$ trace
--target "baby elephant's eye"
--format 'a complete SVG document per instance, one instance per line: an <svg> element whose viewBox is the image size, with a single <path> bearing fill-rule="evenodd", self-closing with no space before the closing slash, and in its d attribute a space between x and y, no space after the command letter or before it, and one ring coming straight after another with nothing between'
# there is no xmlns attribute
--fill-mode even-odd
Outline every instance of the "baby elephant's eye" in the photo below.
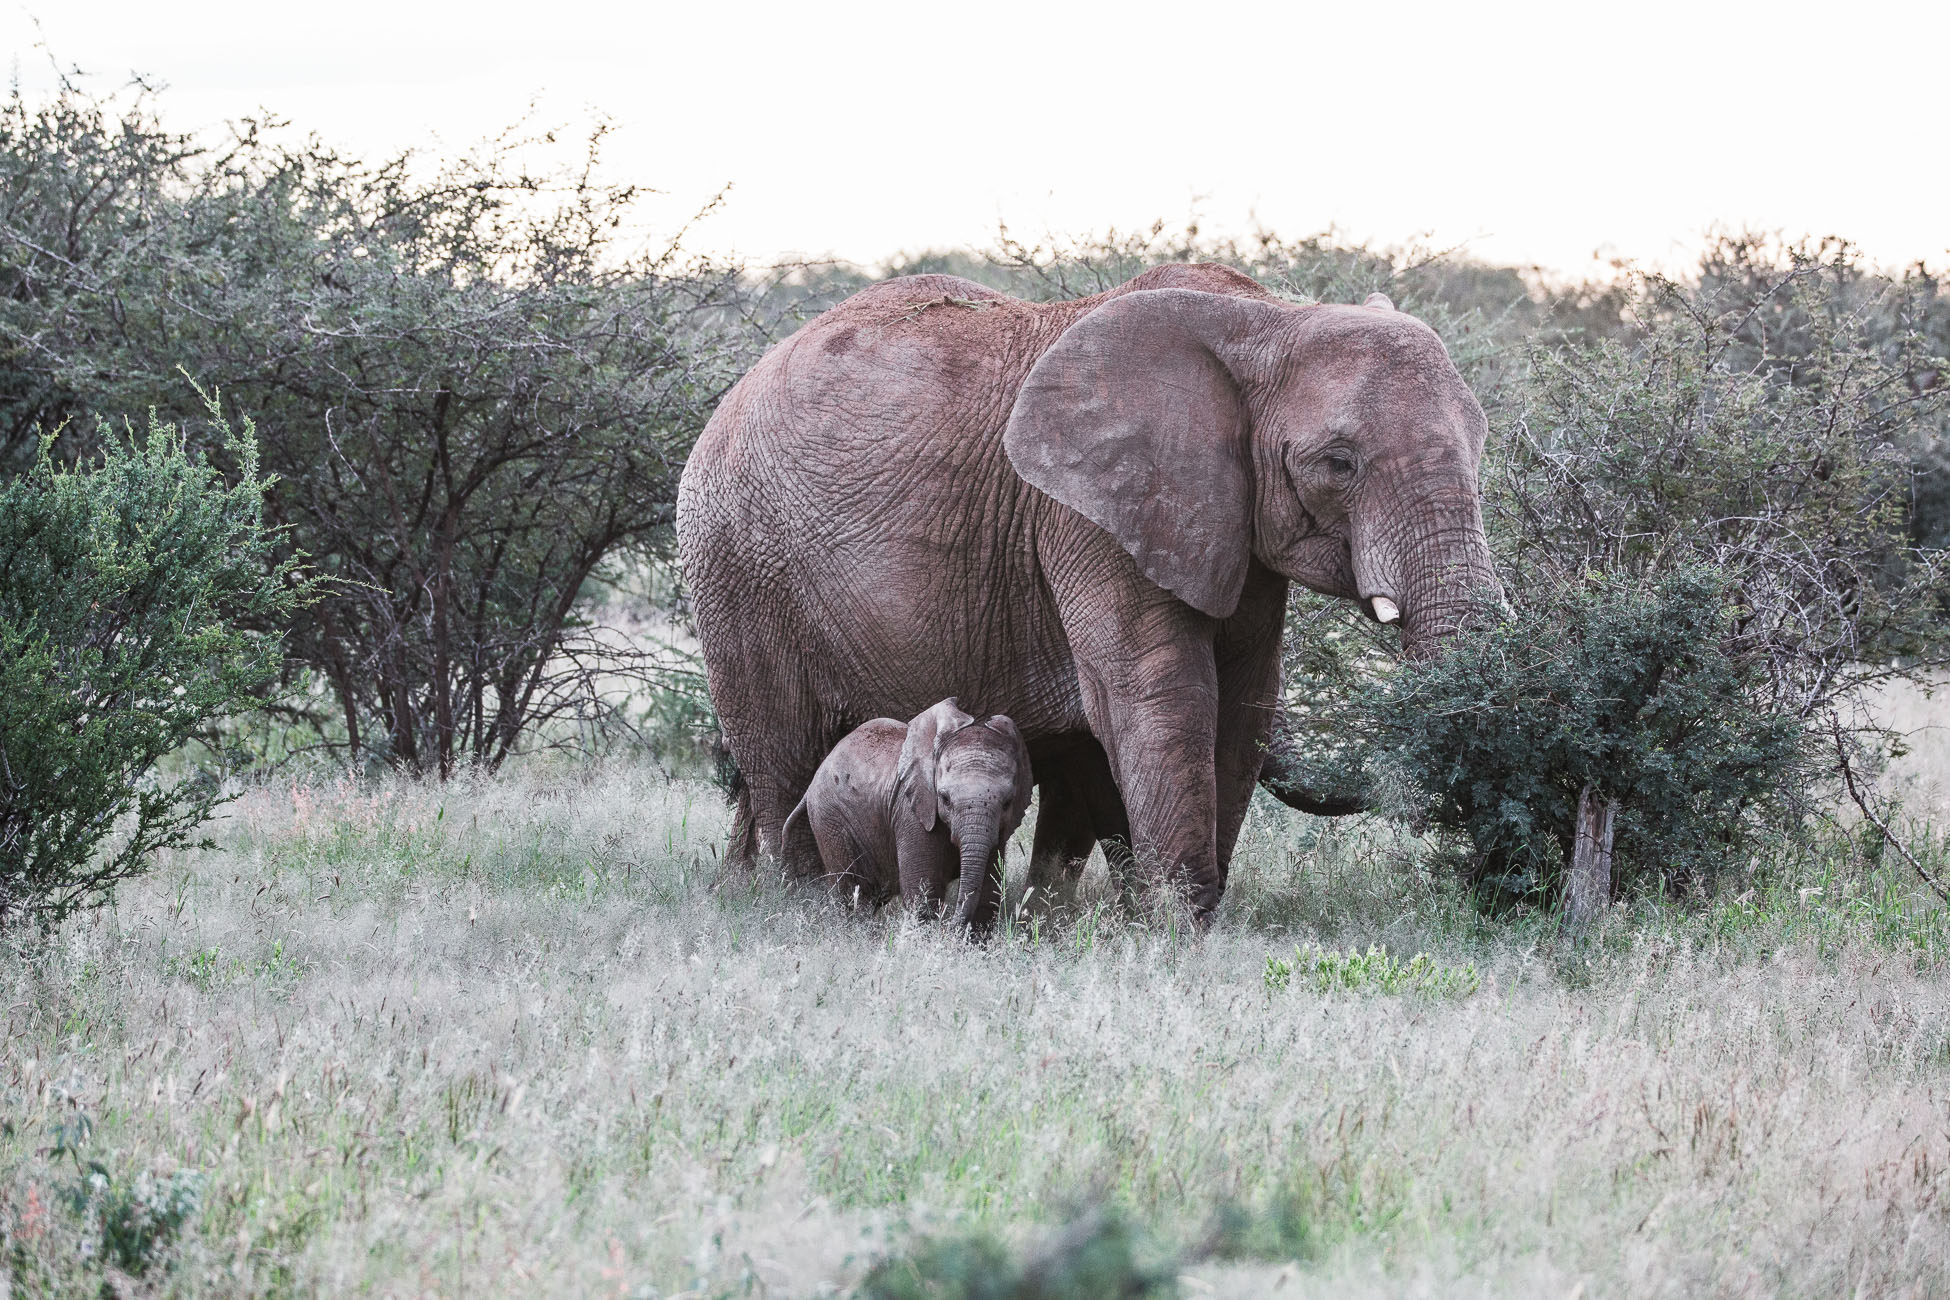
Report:
<svg viewBox="0 0 1950 1300"><path fill-rule="evenodd" d="M941 797L944 806L953 807L953 797L949 792L943 791Z"/></svg>

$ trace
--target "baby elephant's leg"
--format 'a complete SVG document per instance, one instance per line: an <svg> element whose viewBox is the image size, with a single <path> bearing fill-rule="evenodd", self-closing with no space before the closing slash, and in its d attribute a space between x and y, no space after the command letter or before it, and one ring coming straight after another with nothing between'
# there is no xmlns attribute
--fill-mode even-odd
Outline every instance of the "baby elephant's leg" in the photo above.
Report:
<svg viewBox="0 0 1950 1300"><path fill-rule="evenodd" d="M896 846L901 896L905 904L929 919L939 915L948 886L956 877L956 855L945 825L938 822L934 830L926 830L908 816L896 818Z"/></svg>
<svg viewBox="0 0 1950 1300"><path fill-rule="evenodd" d="M808 818L821 865L820 878L844 904L871 903L873 892L869 862L861 844L848 825L843 810L826 805L813 808Z"/></svg>

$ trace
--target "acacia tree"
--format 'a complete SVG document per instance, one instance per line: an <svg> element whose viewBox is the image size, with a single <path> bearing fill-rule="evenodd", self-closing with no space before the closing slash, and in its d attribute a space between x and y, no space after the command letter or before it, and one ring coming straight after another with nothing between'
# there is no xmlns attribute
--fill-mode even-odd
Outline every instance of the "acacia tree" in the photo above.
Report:
<svg viewBox="0 0 1950 1300"><path fill-rule="evenodd" d="M1508 587L1562 587L1593 571L1645 580L1702 563L1726 573L1739 615L1733 635L1769 661L1772 705L1805 719L1837 706L1879 680L1916 673L1943 659L1950 642L1940 605L1950 581L1943 553L1914 541L1918 450L1942 441L1950 391L1915 381L1944 365L1924 320L1903 304L1917 293L1914 281L1865 277L1846 246L1828 244L1770 252L1755 239L1726 240L1709 254L1698 285L1644 275L1629 306L1630 332L1581 346L1534 346L1485 477L1492 538ZM1731 264L1746 268L1737 278L1715 271Z"/></svg>
<svg viewBox="0 0 1950 1300"><path fill-rule="evenodd" d="M656 546L669 532L681 463L718 397L755 355L769 333L737 268L687 257L678 240L640 251L623 243L639 193L598 182L600 130L577 167L536 174L521 164L539 142L511 134L423 176L409 155L368 166L266 122L245 122L215 150L163 128L144 89L104 101L71 86L42 106L15 97L0 110L0 430L16 448L36 429L79 410L184 409L195 397L185 375L219 387L257 420L265 468L279 477L269 508L330 592L297 620L290 650L329 682L345 746L414 770L447 774L463 761L495 765L541 723L599 712L598 675L645 668L578 623L576 598L604 558L625 545Z"/></svg>

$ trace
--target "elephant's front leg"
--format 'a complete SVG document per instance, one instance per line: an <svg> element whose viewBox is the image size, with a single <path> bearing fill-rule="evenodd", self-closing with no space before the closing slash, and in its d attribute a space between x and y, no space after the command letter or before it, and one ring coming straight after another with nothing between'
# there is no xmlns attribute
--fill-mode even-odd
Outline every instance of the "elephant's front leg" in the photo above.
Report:
<svg viewBox="0 0 1950 1300"><path fill-rule="evenodd" d="M1216 699L1215 675L1209 645L1167 655L1150 655L1145 675L1122 690L1106 689L1106 745L1129 818L1132 854L1139 869L1154 871L1181 891L1200 921L1208 921L1220 902L1225 884L1217 853L1218 804L1214 762Z"/></svg>
<svg viewBox="0 0 1950 1300"><path fill-rule="evenodd" d="M1253 563L1235 615L1220 625L1214 648L1219 693L1214 754L1217 807L1217 858L1222 884L1228 875L1235 845L1265 760L1265 747L1280 695L1280 659L1289 583L1266 567Z"/></svg>
<svg viewBox="0 0 1950 1300"><path fill-rule="evenodd" d="M1178 885L1201 921L1208 920L1220 901L1224 886L1215 844L1218 818L1215 759L1218 688L1213 648L1215 622L1156 587L1107 600L1093 618L1081 618L1072 639L1086 716L1105 750L1128 820L1131 850L1140 869L1155 870Z"/></svg>
<svg viewBox="0 0 1950 1300"><path fill-rule="evenodd" d="M939 915L949 883L957 877L958 859L945 825L940 823L932 830L923 828L915 818L904 810L896 814L894 827L900 891L904 904L929 920Z"/></svg>

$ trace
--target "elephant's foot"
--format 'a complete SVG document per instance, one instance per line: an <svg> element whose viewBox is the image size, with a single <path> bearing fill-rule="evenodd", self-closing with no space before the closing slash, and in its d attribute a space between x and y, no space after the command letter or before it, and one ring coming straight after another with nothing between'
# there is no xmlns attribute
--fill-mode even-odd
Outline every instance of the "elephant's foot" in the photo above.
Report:
<svg viewBox="0 0 1950 1300"><path fill-rule="evenodd" d="M727 875L749 876L757 870L761 856L760 836L749 789L740 779L732 789L733 815L731 828L722 857L720 870Z"/></svg>

